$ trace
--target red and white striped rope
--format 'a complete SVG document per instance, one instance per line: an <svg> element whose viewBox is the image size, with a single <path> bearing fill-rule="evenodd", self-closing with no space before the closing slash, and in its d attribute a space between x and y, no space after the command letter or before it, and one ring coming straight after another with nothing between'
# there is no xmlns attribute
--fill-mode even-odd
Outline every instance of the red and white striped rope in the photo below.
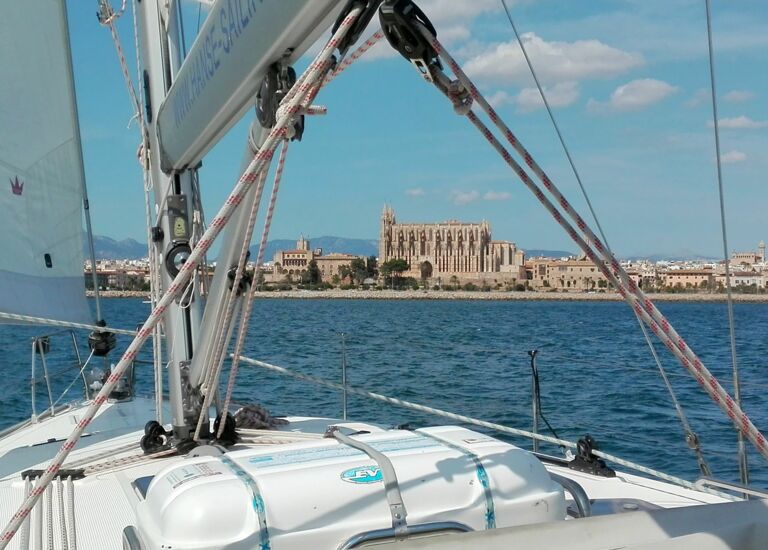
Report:
<svg viewBox="0 0 768 550"><path fill-rule="evenodd" d="M121 15L125 8L125 1L119 15L113 15L106 20L101 24L108 27L114 43L124 80L137 118L142 132L142 138L146 133L144 118L139 99L131 79L127 63L115 23L116 19Z"/></svg>
<svg viewBox="0 0 768 550"><path fill-rule="evenodd" d="M379 30L363 43L351 56L346 59L332 72L328 74L322 82L314 85L302 102L304 114L327 114L327 108L311 105L319 91L355 62L380 40L384 38L383 33ZM224 416L228 412L239 366L239 359L247 331L252 310L252 301L256 295L252 295L243 309L243 313L241 318L223 406ZM265 250L275 206L276 199L282 177L289 140L286 140L281 152L276 171L274 184L260 244L255 270L257 277L263 263ZM221 421L216 437L221 437L226 424ZM304 85L305 81L302 77L294 86L292 90ZM282 103L284 103L293 96L289 93ZM327 67L323 67L324 71L330 68L330 62Z"/></svg>
<svg viewBox="0 0 768 550"><path fill-rule="evenodd" d="M356 50L349 56L342 61L325 79L323 83L323 87L327 85L348 68L369 50L384 38L384 35L381 28L374 33Z"/></svg>
<svg viewBox="0 0 768 550"><path fill-rule="evenodd" d="M616 287L621 295L712 398L715 402L747 437L764 457L768 459L768 446L763 435L741 409L667 320L631 278L571 205L482 95L458 64L445 50L440 42L426 30L421 30L439 54L515 150L519 153L550 194L580 230L581 234L566 220L552 202L548 200L541 189L471 110L467 116L556 220L604 274Z"/></svg>
<svg viewBox="0 0 768 550"><path fill-rule="evenodd" d="M208 367L205 382L202 388L204 399L194 434L194 441L199 440L203 425L209 418L209 408L216 391L216 386L224 360L227 345L230 340L233 314L237 301L238 288L245 273L247 254L261 201L264 186L270 165L266 165L260 174L251 207L239 258L231 289L227 296L223 322L219 323L219 331L216 348L211 363Z"/></svg>
<svg viewBox="0 0 768 550"><path fill-rule="evenodd" d="M195 269L244 197L250 186L256 181L258 174L266 165L286 128L300 108L304 95L299 93L293 100L263 143L261 151L256 155L233 189L229 196L154 309L122 356L104 385L74 429L0 535L0 550L5 549L24 520L31 512L45 490L79 440L84 430L91 422L127 368L136 357L139 351L171 303L184 288ZM318 60L327 62L340 41L361 13L361 9L356 8L345 18L332 38L318 56ZM317 61L308 71L306 79L310 86L326 75L317 68Z"/></svg>
<svg viewBox="0 0 768 550"><path fill-rule="evenodd" d="M107 25L111 24L115 21L121 17L126 9L127 4L127 0L122 0L121 7L116 13L107 0L104 0L101 2L102 8L106 8L105 14L110 13L102 22L102 24Z"/></svg>
<svg viewBox="0 0 768 550"><path fill-rule="evenodd" d="M249 295L244 298L244 303L228 380L222 411L222 418L226 418L231 401L239 366L239 357L245 341L253 305L253 296ZM286 138L283 142L274 176L273 186L259 246L259 250L253 275L257 278L263 263L264 254L273 216L276 200L284 170L287 153L290 142ZM221 421L216 436L221 437L227 422Z"/></svg>
<svg viewBox="0 0 768 550"><path fill-rule="evenodd" d="M265 223L261 238L256 264L257 269L261 268L263 264L265 251L273 217L277 196L282 179L289 146L289 141L285 140L282 146L274 178L273 187L265 220Z"/></svg>

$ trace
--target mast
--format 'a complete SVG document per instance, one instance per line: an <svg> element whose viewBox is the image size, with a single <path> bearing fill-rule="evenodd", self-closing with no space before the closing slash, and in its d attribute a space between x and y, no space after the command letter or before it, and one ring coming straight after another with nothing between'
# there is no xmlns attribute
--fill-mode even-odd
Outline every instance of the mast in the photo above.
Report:
<svg viewBox="0 0 768 550"><path fill-rule="evenodd" d="M170 20L174 9L161 0L145 0L137 4L138 34L141 63L143 70L141 84L144 88L145 110L144 116L147 126L151 177L153 182L157 224L153 231L153 243L163 260L160 267L163 288L167 288L191 250L191 232L193 187L191 169L165 175L160 168L159 145L156 129L157 109L164 99L183 60L179 55L171 55L171 51L176 52L178 44L169 35L166 24L179 22ZM190 287L182 300L176 300L163 315L168 356L168 384L171 409L171 420L175 436L180 439L187 439L193 415L196 422L198 402L187 393L188 366L195 352L195 346L201 315L200 285L196 274Z"/></svg>
<svg viewBox="0 0 768 550"><path fill-rule="evenodd" d="M203 156L230 127L254 105L263 78L269 68L277 62L288 64L300 57L341 12L345 0L293 0L289 2L248 3L235 6L224 0L217 0L185 59L178 0L144 0L138 4L139 35L150 159L150 170L154 188L158 222L152 237L164 259L161 268L164 289L168 287L193 245L190 204L201 202L194 196L193 175ZM165 346L170 352L168 373L173 429L177 439L187 439L200 414L202 374L211 359L228 289L227 273L243 244L243 232L248 216L241 208L227 226L203 317L198 283L193 285L183 304L176 301L163 315L167 341ZM245 165L249 163L268 131L257 127L250 133ZM353 33L358 37L364 25Z"/></svg>

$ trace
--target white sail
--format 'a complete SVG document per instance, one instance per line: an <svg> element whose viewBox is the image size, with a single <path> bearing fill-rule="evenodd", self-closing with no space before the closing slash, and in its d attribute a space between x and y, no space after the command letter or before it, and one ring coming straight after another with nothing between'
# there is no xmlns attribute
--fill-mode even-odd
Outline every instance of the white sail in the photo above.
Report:
<svg viewBox="0 0 768 550"><path fill-rule="evenodd" d="M84 180L64 0L25 0L3 2L0 7L0 162L0 311L62 320L86 322L92 319L84 294L82 213Z"/></svg>

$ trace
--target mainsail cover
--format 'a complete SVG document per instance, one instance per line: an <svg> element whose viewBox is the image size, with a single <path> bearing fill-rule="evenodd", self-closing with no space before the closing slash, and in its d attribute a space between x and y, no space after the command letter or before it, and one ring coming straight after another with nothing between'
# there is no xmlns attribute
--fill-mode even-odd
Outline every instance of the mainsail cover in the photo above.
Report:
<svg viewBox="0 0 768 550"><path fill-rule="evenodd" d="M85 296L83 269L83 205L84 179L64 0L0 1L0 244L0 311L67 321L90 322L92 318Z"/></svg>

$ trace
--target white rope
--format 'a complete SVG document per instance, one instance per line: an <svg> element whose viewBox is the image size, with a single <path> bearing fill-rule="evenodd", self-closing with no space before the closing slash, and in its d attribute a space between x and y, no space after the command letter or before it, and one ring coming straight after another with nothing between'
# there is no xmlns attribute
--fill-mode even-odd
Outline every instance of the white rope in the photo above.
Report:
<svg viewBox="0 0 768 550"><path fill-rule="evenodd" d="M49 550L53 550L53 487L50 483L45 490L45 509L46 525L47 547Z"/></svg>
<svg viewBox="0 0 768 550"><path fill-rule="evenodd" d="M20 538L20 548L23 550L29 550L30 546L30 537L31 517L26 517L22 525ZM31 479L27 477L24 482L24 494L26 495L30 493L32 488L32 484Z"/></svg>
<svg viewBox="0 0 768 550"><path fill-rule="evenodd" d="M302 112L309 114L326 114L327 108L311 106L311 103L322 88L326 86L345 70L358 60L378 42L385 37L380 28L354 52L348 58L344 60L318 84L313 87L307 97L302 103ZM226 418L234 389L239 366L238 364L249 325L253 302L256 296L256 285L254 284L251 295L247 300L241 318L232 361L222 413L222 418ZM254 274L258 277L263 264L265 252L278 193L284 169L289 140L284 139L274 178L273 187L262 233ZM302 77L293 87L282 101L278 113L294 97L293 91L298 89L305 81ZM220 438L227 423L221 421L216 436Z"/></svg>
<svg viewBox="0 0 768 550"><path fill-rule="evenodd" d="M376 44L384 38L384 35L381 29L379 28L354 52L348 57L343 60L324 80L323 86L326 86L333 80L349 67Z"/></svg>
<svg viewBox="0 0 768 550"><path fill-rule="evenodd" d="M67 479L67 493L68 499L67 499L70 523L69 534L70 534L69 545L69 550L77 550L76 520L75 511L75 498L74 493L75 491L73 478L70 475Z"/></svg>
<svg viewBox="0 0 768 550"><path fill-rule="evenodd" d="M232 287L227 297L227 306L224 320L220 329L220 336L216 352L213 356L213 367L208 369L209 378L203 389L205 396L194 435L194 440L199 441L203 423L209 418L209 408L218 385L219 376L223 365L227 346L231 338L233 315L237 299L238 290L246 268L246 260L262 196L265 183L269 168L268 163L261 173L258 181L246 228L234 278L232 282ZM247 303L248 288L243 293L243 301ZM227 337L223 337L226 331Z"/></svg>
<svg viewBox="0 0 768 550"><path fill-rule="evenodd" d="M347 385L346 386L309 375L302 374L288 369L257 360L241 356L240 361L246 364L252 365L297 379L310 382L314 384L383 402L398 407L451 419L456 421L474 425L513 435L541 441L569 448L576 448L577 444L569 441L481 420L471 417L367 391ZM712 490L703 490L688 481L598 450L593 450L594 455L622 466L669 482L679 486L699 492L704 492L735 501L740 499L731 495Z"/></svg>
<svg viewBox="0 0 768 550"><path fill-rule="evenodd" d="M157 459L178 454L177 448L171 448L151 454L140 454L116 459L95 464L88 466L83 469L85 475L92 475L96 473L102 473L113 470L144 463Z"/></svg>
<svg viewBox="0 0 768 550"><path fill-rule="evenodd" d="M62 480L59 476L56 483L59 520L61 543L61 550L68 550L67 519L66 521L64 498L64 485Z"/></svg>
<svg viewBox="0 0 768 550"><path fill-rule="evenodd" d="M242 278L244 267L244 257L243 250L247 251L250 235L244 240L231 290L226 295L221 319L217 320L217 334L215 340L214 350L204 370L204 382L201 389L208 394L208 389L216 385L216 377L222 365L226 351L227 344L231 339L233 314L237 297L237 288ZM267 176L267 169L258 174L257 187L251 206L248 222L251 231L259 208L265 180ZM208 413L201 410L201 417L203 412Z"/></svg>
<svg viewBox="0 0 768 550"><path fill-rule="evenodd" d="M114 448L109 449L100 453L88 456L76 461L69 462L63 467L66 469L78 469L85 465L92 463L105 458L112 457L131 450L137 449L141 446L138 443L132 442L131 443Z"/></svg>
<svg viewBox="0 0 768 550"><path fill-rule="evenodd" d="M249 324L256 288L255 279L253 286L243 298L244 302L242 310L228 382L221 414L222 419L226 419L238 371L238 358L243 348ZM268 238L277 197L284 169L289 143L288 139L282 141L282 146L274 176L273 185L259 246L257 259L254 271L254 277L258 277L262 267L264 252ZM221 420L219 426L216 437L221 438L227 422Z"/></svg>
<svg viewBox="0 0 768 550"><path fill-rule="evenodd" d="M57 406L70 390L78 381L81 377L92 358L95 350L92 349L87 359L73 380L62 393L52 406L53 410Z"/></svg>
<svg viewBox="0 0 768 550"><path fill-rule="evenodd" d="M44 499L39 499L35 510L36 512L34 520L34 536L33 547L37 549L43 549L43 531L44 509L43 511Z"/></svg>
<svg viewBox="0 0 768 550"><path fill-rule="evenodd" d="M136 331L123 329L119 329L112 327L105 327L83 323L79 323L38 317L4 312L0 312L0 318L8 320L40 325L79 329L100 332L111 332L116 334L120 334L132 336L136 336Z"/></svg>
<svg viewBox="0 0 768 550"><path fill-rule="evenodd" d="M146 131L146 127L139 99L131 79L126 59L122 47L115 23L118 18L122 16L126 8L127 0L123 0L121 8L118 12L114 12L110 5L108 0L101 0L102 9L100 15L105 17L100 19L100 23L108 28L111 34L118 58L119 63L135 114L135 116L138 120L143 135Z"/></svg>

